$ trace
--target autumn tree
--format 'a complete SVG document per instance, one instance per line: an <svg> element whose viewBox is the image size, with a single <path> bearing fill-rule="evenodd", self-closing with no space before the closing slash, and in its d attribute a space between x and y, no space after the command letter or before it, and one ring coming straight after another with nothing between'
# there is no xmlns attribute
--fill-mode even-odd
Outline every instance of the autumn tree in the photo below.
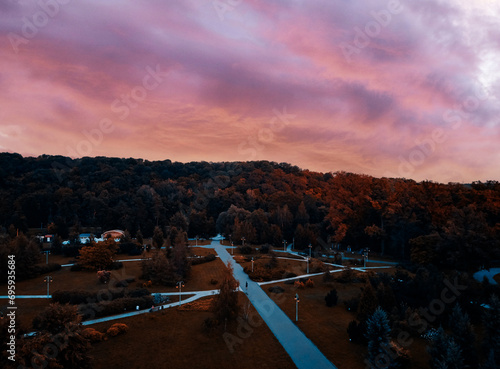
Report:
<svg viewBox="0 0 500 369"><path fill-rule="evenodd" d="M153 247L156 249L161 249L164 243L164 234L160 227L158 226L157 225L154 229L154 231L152 239Z"/></svg>
<svg viewBox="0 0 500 369"><path fill-rule="evenodd" d="M173 241L172 254L172 261L175 272L180 278L184 278L188 276L190 269L190 264L188 258L188 242L187 235L185 231L180 231L176 233L175 241Z"/></svg>
<svg viewBox="0 0 500 369"><path fill-rule="evenodd" d="M81 317L78 313L78 310L76 305L54 303L49 305L49 307L44 310L35 317L33 321L33 328L42 331L54 334L61 332L65 327L67 325L72 322L77 324L81 322Z"/></svg>
<svg viewBox="0 0 500 369"><path fill-rule="evenodd" d="M164 251L160 250L154 250L152 255L150 259L143 260L141 266L142 270L142 274L141 278L148 280L151 280L154 284L170 286L174 286L176 281L174 270L173 266L167 257Z"/></svg>
<svg viewBox="0 0 500 369"><path fill-rule="evenodd" d="M81 316L77 313L77 309L76 305L61 305L57 303L50 305L33 320L33 327L41 332L33 338L25 337L19 343L20 349L18 353L20 364L26 366L36 363L37 367L68 368L72 369L91 368L91 357L89 356L90 346L89 340L82 335Z"/></svg>
<svg viewBox="0 0 500 369"><path fill-rule="evenodd" d="M105 241L91 244L80 249L80 254L78 258L78 264L84 268L89 269L99 270L108 269L112 266L113 262L113 256L117 253L118 247L115 241L110 239Z"/></svg>
<svg viewBox="0 0 500 369"><path fill-rule="evenodd" d="M228 321L236 319L239 311L238 298L238 292L239 282L233 277L233 268L229 260L223 272L223 278L220 285L219 294L215 296L212 305L212 309L218 322L221 323L227 319Z"/></svg>

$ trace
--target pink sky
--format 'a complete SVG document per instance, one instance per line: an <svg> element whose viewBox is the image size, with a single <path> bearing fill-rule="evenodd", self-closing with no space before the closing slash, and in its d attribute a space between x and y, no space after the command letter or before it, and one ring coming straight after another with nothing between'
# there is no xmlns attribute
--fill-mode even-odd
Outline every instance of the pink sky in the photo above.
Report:
<svg viewBox="0 0 500 369"><path fill-rule="evenodd" d="M136 157L150 160L201 161L231 161L264 160L287 162L305 169L326 172L341 170L378 176L404 177L419 180L466 182L477 180L500 180L500 69L500 6L492 0L469 2L444 0L350 2L345 0L223 0L143 1L7 0L0 2L0 151L17 152L26 156L51 155Z"/></svg>

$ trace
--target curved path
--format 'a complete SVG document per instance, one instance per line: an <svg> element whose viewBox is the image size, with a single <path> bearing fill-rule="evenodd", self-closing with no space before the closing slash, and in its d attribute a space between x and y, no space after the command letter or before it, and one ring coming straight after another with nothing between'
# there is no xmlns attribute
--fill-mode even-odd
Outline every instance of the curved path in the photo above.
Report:
<svg viewBox="0 0 500 369"><path fill-rule="evenodd" d="M288 354L294 362L298 369L337 369L322 353L288 317L276 304L261 288L258 283L252 281L244 271L241 265L237 264L232 257L222 245L217 241L213 241L211 245L224 263L230 262L233 267L234 272L234 276L239 282L241 286L245 286L248 282L248 287L247 294L250 301Z"/></svg>
<svg viewBox="0 0 500 369"><path fill-rule="evenodd" d="M500 268L492 268L487 270L485 269L481 270L477 272L473 275L476 280L480 282L482 282L485 276L488 280L491 284L497 284L497 283L493 277L498 274L500 274Z"/></svg>

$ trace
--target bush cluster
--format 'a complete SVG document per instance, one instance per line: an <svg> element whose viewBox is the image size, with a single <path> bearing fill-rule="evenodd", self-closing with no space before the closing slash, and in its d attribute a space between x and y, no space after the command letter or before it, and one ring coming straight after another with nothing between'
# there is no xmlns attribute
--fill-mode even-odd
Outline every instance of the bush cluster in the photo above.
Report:
<svg viewBox="0 0 500 369"><path fill-rule="evenodd" d="M197 265L209 262L216 260L216 256L214 254L210 254L208 255L203 257L191 259L191 265Z"/></svg>
<svg viewBox="0 0 500 369"><path fill-rule="evenodd" d="M138 305L140 309L145 309L153 305L153 297L149 294L148 296L136 297L128 297L118 298L111 301L104 301L97 303L83 304L79 306L79 311L84 320L89 318L100 317L119 314L128 311L134 311Z"/></svg>

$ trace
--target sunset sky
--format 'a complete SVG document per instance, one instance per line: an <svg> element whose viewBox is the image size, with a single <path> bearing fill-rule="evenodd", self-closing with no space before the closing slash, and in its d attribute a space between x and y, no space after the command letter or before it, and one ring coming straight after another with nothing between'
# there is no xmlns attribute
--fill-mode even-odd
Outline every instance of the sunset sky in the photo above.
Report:
<svg viewBox="0 0 500 369"><path fill-rule="evenodd" d="M26 156L50 155L135 157L151 160L194 161L232 161L265 160L288 163L320 172L340 171L445 182L468 182L476 180L500 180L500 5L497 1L419 0L363 1L331 0L205 0L151 1L1 0L0 11L0 152L16 152Z"/></svg>

